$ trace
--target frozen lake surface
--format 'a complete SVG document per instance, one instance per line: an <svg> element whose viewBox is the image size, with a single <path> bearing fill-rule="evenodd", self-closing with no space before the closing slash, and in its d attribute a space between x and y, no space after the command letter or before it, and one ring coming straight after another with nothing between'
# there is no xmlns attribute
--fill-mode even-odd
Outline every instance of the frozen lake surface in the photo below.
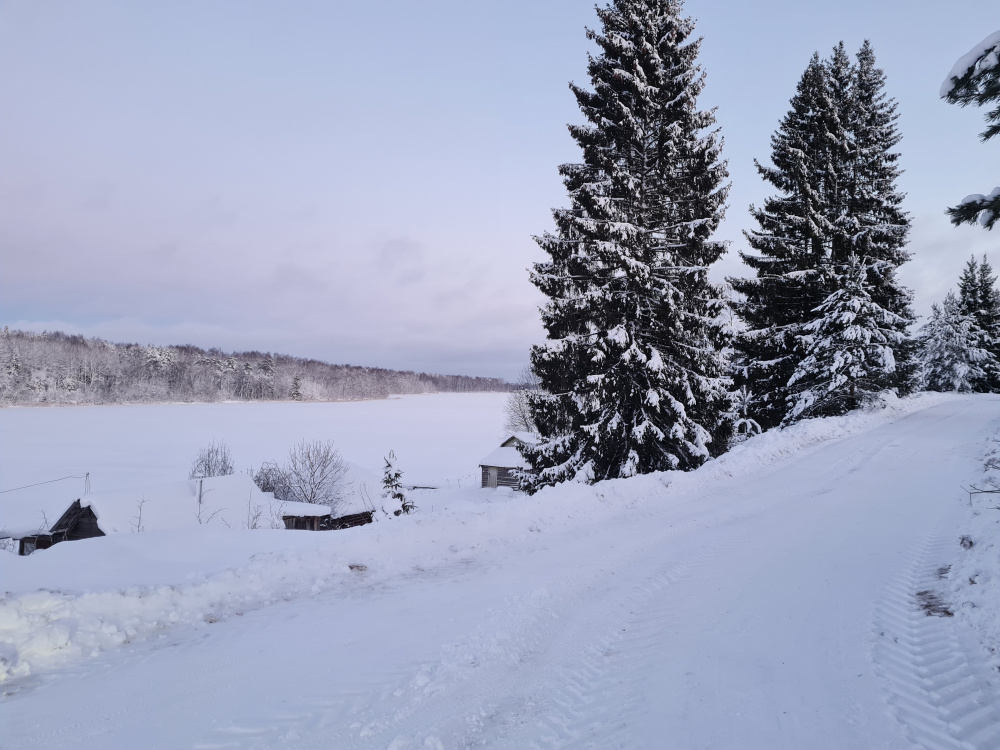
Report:
<svg viewBox="0 0 1000 750"><path fill-rule="evenodd" d="M63 477L89 474L92 492L185 479L198 450L213 441L223 441L229 445L238 472L266 461L284 461L291 447L302 440L332 440L345 459L381 476L385 455L394 450L406 483L451 486L479 484L478 460L498 446L503 424L504 393L406 395L386 400L324 403L292 402L9 408L0 411L0 489L14 488ZM45 505L53 523L65 507L84 490L82 478L0 495L0 510L13 511L19 502Z"/></svg>

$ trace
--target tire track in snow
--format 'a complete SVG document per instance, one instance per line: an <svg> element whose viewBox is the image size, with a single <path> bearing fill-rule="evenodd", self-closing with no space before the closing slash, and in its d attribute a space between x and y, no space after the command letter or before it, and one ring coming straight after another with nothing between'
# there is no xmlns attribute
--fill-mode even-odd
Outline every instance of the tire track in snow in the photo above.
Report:
<svg viewBox="0 0 1000 750"><path fill-rule="evenodd" d="M600 623L588 622L580 624L578 637L561 643L553 661L565 665L558 669L556 680L548 675L536 687L534 716L529 720L520 720L517 727L508 726L493 746L517 748L628 748L636 744L629 736L632 726L631 718L645 712L648 708L644 689L647 676L656 666L650 659L674 622L684 619L683 607L676 603L663 607L663 598L670 586L689 578L701 567L718 557L722 547L714 545L700 549L685 560L662 565L642 583L633 587L627 600L613 613L621 613ZM596 630L597 640L588 635ZM560 686L553 692L553 684Z"/></svg>
<svg viewBox="0 0 1000 750"><path fill-rule="evenodd" d="M911 740L926 750L1000 750L1000 680L991 677L977 656L979 648L953 616L932 616L919 605L916 592L933 591L940 578L940 565L947 563L951 547L958 541L950 538L926 539L920 550L909 557L910 571L887 587L886 596L876 607L873 658L889 689L891 705L898 720L904 725Z"/></svg>
<svg viewBox="0 0 1000 750"><path fill-rule="evenodd" d="M272 711L216 729L194 746L202 750L291 746L316 747L394 748L490 746L533 747L563 747L567 738L593 735L585 724L604 687L624 665L608 659L623 635L636 639L635 613L672 583L688 577L720 551L716 548L702 549L660 568L639 585L618 587L618 574L647 560L652 547L646 546L618 551L596 565L607 573L604 580L593 585L602 590L593 601L587 601L585 575L555 596L537 591L507 602L508 606L495 612L471 636L443 647L440 661L413 663L362 680L330 700L279 713ZM589 614L567 630L560 631L561 613L584 597ZM528 741L507 745L504 736L526 730ZM561 691L553 697L553 671L560 673ZM638 659L643 649L631 649L629 658Z"/></svg>

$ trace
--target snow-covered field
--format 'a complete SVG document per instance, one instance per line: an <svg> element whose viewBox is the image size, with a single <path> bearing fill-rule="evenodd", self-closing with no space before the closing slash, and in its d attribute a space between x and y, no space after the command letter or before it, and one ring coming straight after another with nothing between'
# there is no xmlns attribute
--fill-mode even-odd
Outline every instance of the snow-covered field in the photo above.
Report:
<svg viewBox="0 0 1000 750"><path fill-rule="evenodd" d="M420 513L339 532L241 531L208 526L184 531L120 535L58 545L24 559L0 554L0 647L5 693L0 705L3 747L389 748L524 747L771 748L1000 748L1000 672L1000 581L998 495L977 495L971 508L962 487L999 479L1000 397L924 395L877 413L811 421L755 438L692 474L662 474L586 486L566 485L531 496L476 488L476 461L495 447L502 422L502 395L436 395L368 403L69 408L0 410L0 471L4 488L90 470L93 489L183 478L196 450L211 439L228 441L239 464L281 457L301 438L334 439L348 460L376 471L391 448L405 471L444 488L413 493ZM930 591L954 617L925 614Z"/></svg>

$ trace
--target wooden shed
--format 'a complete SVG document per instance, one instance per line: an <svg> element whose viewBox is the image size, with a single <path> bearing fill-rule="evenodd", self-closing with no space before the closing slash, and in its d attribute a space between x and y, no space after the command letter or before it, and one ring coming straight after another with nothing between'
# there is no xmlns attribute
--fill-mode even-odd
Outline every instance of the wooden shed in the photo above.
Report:
<svg viewBox="0 0 1000 750"><path fill-rule="evenodd" d="M77 498L51 528L48 532L20 537L18 551L21 556L30 554L37 549L46 549L59 542L85 539L94 537L105 536L104 532L99 528L96 515L90 506L81 506L81 501Z"/></svg>
<svg viewBox="0 0 1000 750"><path fill-rule="evenodd" d="M483 488L491 488L504 487L517 488L518 482L515 476L516 472L530 468L521 455L517 446L525 444L533 444L537 437L531 433L514 433L502 442L500 447L481 459L480 464Z"/></svg>

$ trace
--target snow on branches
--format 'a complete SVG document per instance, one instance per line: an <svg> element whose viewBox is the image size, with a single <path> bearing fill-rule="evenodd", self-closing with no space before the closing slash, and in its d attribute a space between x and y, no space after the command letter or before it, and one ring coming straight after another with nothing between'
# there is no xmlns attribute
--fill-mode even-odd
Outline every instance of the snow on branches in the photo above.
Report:
<svg viewBox="0 0 1000 750"><path fill-rule="evenodd" d="M996 31L985 38L957 61L940 88L939 95L949 103L964 106L971 104L984 107L1000 101L1000 31ZM966 196L958 205L947 210L953 224L978 224L990 230L1000 218L1000 187L996 187L987 195L977 193ZM987 128L979 135L984 142L1000 134L1000 103L986 113Z"/></svg>
<svg viewBox="0 0 1000 750"><path fill-rule="evenodd" d="M528 491L569 479L592 481L660 470L693 468L726 446L729 404L722 351L728 336L719 321L727 304L718 288L709 282L707 270L726 251L723 243L709 240L723 217L727 173L712 112L699 110L696 105L705 77L696 62L700 42L692 37L694 22L682 16L679 0L619 0L597 10L603 29L587 33L601 51L589 62L590 89L570 84L587 124L569 127L583 154L583 162L559 167L572 206L552 211L557 231L535 238L550 259L535 265L531 281L550 299L541 312L549 340L532 350L532 365L542 389L527 396L540 441L521 450L535 471L522 481Z"/></svg>

